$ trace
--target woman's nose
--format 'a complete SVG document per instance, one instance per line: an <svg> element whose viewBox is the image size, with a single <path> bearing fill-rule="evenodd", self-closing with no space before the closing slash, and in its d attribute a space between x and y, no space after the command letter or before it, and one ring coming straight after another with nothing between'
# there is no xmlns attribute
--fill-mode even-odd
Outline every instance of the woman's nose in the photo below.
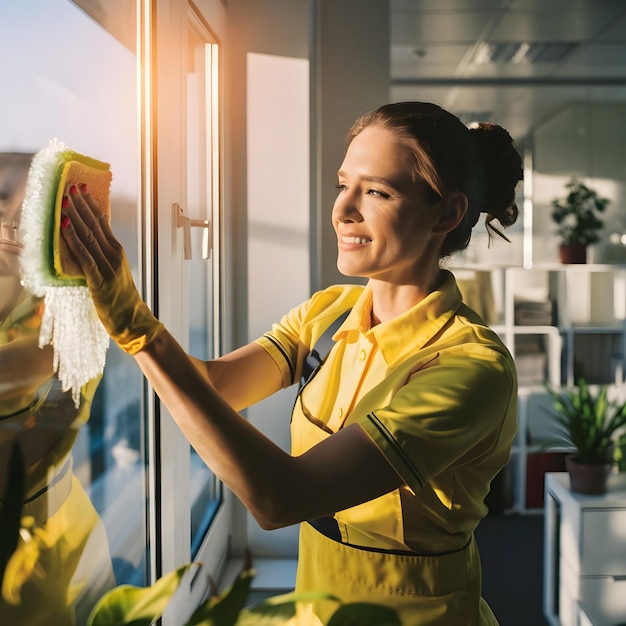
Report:
<svg viewBox="0 0 626 626"><path fill-rule="evenodd" d="M362 217L356 202L353 199L348 192L341 192L335 201L333 208L333 219L339 222L357 222L362 220Z"/></svg>

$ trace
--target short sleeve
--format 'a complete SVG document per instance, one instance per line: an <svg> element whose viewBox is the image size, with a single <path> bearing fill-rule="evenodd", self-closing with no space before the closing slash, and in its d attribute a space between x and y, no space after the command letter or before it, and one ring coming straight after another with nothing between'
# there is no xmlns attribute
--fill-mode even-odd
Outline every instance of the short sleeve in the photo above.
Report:
<svg viewBox="0 0 626 626"><path fill-rule="evenodd" d="M282 318L280 322L272 325L272 329L256 340L268 353L276 363L282 373L283 387L286 388L295 382L298 356L298 348L302 331L302 321L306 316L306 310L307 302L292 310Z"/></svg>
<svg viewBox="0 0 626 626"><path fill-rule="evenodd" d="M500 453L508 455L517 427L517 385L515 371L510 354L490 346L467 344L442 352L424 368L415 373L407 383L398 390L387 405L371 412L358 421L380 449L407 485L415 492L430 480L445 471L457 467L479 463L490 464L490 457Z"/></svg>
<svg viewBox="0 0 626 626"><path fill-rule="evenodd" d="M300 378L303 360L329 325L342 313L353 306L363 289L360 285L336 285L315 293L310 299L289 311L279 322L272 325L272 329L256 340L268 353L276 363L282 374L284 388L290 386Z"/></svg>

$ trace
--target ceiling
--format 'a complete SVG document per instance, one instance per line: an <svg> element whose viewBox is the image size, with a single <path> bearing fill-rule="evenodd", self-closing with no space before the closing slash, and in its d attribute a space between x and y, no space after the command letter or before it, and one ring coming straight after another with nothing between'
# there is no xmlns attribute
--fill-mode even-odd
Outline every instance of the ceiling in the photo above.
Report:
<svg viewBox="0 0 626 626"><path fill-rule="evenodd" d="M391 0L391 55L392 99L432 101L457 114L466 122L489 120L502 124L519 143L536 127L573 101L626 102L626 2L622 0Z"/></svg>

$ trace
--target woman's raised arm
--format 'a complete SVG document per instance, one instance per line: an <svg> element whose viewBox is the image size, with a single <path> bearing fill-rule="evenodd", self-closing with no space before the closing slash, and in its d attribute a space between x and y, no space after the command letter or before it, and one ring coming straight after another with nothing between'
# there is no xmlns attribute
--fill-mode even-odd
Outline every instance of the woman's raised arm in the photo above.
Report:
<svg viewBox="0 0 626 626"><path fill-rule="evenodd" d="M214 387L229 405L238 411L248 407L260 401L278 391L282 388L282 377L279 369L273 360L259 344L252 342L221 357L207 362L192 358L201 372L206 374Z"/></svg>
<svg viewBox="0 0 626 626"><path fill-rule="evenodd" d="M334 513L379 496L399 486L402 481L380 451L359 425L351 425L330 436L301 456L294 457L286 453L237 413L236 408L257 401L283 386L279 369L262 347L252 344L207 365L190 358L174 338L152 314L136 290L123 249L85 188L80 191L73 187L64 205L63 238L84 272L98 313L108 332L121 348L135 356L136 361L179 427L207 465L240 499L263 528L275 528ZM287 428L288 418L280 415Z"/></svg>

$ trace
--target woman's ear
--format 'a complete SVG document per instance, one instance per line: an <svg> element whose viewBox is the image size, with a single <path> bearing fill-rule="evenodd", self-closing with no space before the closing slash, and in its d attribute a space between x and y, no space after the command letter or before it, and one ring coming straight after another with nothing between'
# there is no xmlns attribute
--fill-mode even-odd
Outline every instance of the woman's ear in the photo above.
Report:
<svg viewBox="0 0 626 626"><path fill-rule="evenodd" d="M441 212L436 224L434 225L433 232L439 234L446 234L454 230L461 222L464 217L468 207L468 200L466 195L459 191L448 193L442 207Z"/></svg>

